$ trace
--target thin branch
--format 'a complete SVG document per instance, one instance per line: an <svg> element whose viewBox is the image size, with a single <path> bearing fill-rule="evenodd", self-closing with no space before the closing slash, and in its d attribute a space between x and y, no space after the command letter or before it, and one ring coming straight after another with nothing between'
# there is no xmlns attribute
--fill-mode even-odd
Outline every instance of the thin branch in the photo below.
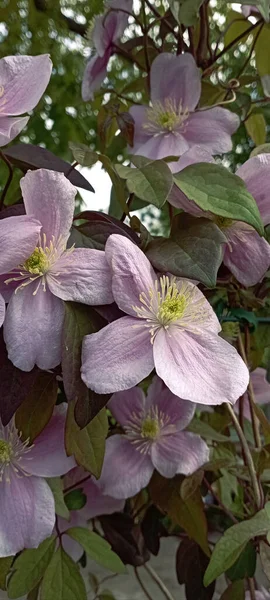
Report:
<svg viewBox="0 0 270 600"><path fill-rule="evenodd" d="M205 476L203 479L204 483L213 497L216 501L220 507L224 512L232 521L233 523L237 524L238 522L237 520L232 513L223 503L219 498L213 489L211 485L206 478Z"/></svg>
<svg viewBox="0 0 270 600"><path fill-rule="evenodd" d="M76 161L74 161L70 166L68 170L67 169L67 173L65 173L65 177L68 178L68 177L72 171L76 168L76 165L77 167L79 163Z"/></svg>
<svg viewBox="0 0 270 600"><path fill-rule="evenodd" d="M145 569L163 593L167 600L174 600L174 598L164 583L155 571L151 566L151 565L146 563L144 566Z"/></svg>
<svg viewBox="0 0 270 600"><path fill-rule="evenodd" d="M12 166L10 162L3 152L0 149L0 156L7 166L9 170L9 173L8 178L2 193L0 201L0 211L3 209L4 205L4 201L8 190L12 180L13 176L13 170Z"/></svg>
<svg viewBox="0 0 270 600"><path fill-rule="evenodd" d="M255 589L254 580L253 578L248 578L247 580L250 593L250 600L256 600L256 593Z"/></svg>
<svg viewBox="0 0 270 600"><path fill-rule="evenodd" d="M138 568L136 567L135 566L134 571L135 575L139 584L145 595L148 599L149 600L153 600L153 599L146 588L138 572Z"/></svg>
<svg viewBox="0 0 270 600"><path fill-rule="evenodd" d="M87 481L91 478L91 475L87 475L82 479L76 482L76 483L69 486L63 490L63 494L65 494L70 491L76 488L81 485Z"/></svg>
<svg viewBox="0 0 270 600"><path fill-rule="evenodd" d="M165 19L167 18L161 17L161 16L157 9L153 6L149 0L145 0L145 3L151 11L158 19L162 19L164 24L165 24L169 31L177 38L178 37L176 32L174 31L174 27Z"/></svg>
<svg viewBox="0 0 270 600"><path fill-rule="evenodd" d="M264 23L262 23L261 26L254 37L249 53L243 65L237 75L236 78L237 79L239 78L241 74L242 74L249 63L251 58L257 41L264 25Z"/></svg>
<svg viewBox="0 0 270 600"><path fill-rule="evenodd" d="M261 446L261 442L258 421L254 409L254 405L256 401L252 384L250 379L248 387L248 396L250 409L252 426L255 445L259 449ZM238 339L238 343L240 354L248 369L248 361L246 353L242 339L241 334L239 334ZM245 336L247 335L245 330Z"/></svg>
<svg viewBox="0 0 270 600"><path fill-rule="evenodd" d="M209 42L209 25L208 18L207 5L203 4L200 8L200 33L199 40L197 48L197 62L198 66L204 63L206 57L206 53L208 49L211 58L211 50Z"/></svg>
<svg viewBox="0 0 270 600"><path fill-rule="evenodd" d="M130 193L129 197L126 204L127 212L123 212L122 216L121 217L120 221L124 222L125 218L129 215L131 204L134 198L134 193Z"/></svg>
<svg viewBox="0 0 270 600"><path fill-rule="evenodd" d="M256 473L251 453L243 431L231 405L228 404L226 405L231 417L237 433L246 459L246 463L249 471L251 482L254 493L255 500L257 508L260 509L261 507L261 495Z"/></svg>
<svg viewBox="0 0 270 600"><path fill-rule="evenodd" d="M144 23L142 28L144 40L144 49L145 61L147 73L147 80L148 90L150 94L150 68L151 68L148 51L148 45L147 24L147 20L145 8L145 0L142 0L143 20Z"/></svg>
<svg viewBox="0 0 270 600"><path fill-rule="evenodd" d="M246 31L240 34L226 46L223 49L219 54L214 55L212 59L208 62L208 67L212 65L214 63L220 58L234 46L244 37L247 36L254 31L257 27L263 23L263 19L259 19L256 23L251 25Z"/></svg>

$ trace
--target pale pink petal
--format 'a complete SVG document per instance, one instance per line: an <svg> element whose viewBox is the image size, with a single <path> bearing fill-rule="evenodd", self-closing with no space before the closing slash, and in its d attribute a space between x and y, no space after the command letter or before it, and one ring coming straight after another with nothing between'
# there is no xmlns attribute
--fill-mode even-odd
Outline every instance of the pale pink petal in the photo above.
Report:
<svg viewBox="0 0 270 600"><path fill-rule="evenodd" d="M0 113L0 146L4 146L14 139L24 128L29 121L29 117L2 117Z"/></svg>
<svg viewBox="0 0 270 600"><path fill-rule="evenodd" d="M181 103L183 108L188 108L194 110L199 101L201 90L201 78L200 71L196 65L194 58L188 53L177 56L169 53L163 52L153 61L151 69L151 98L152 102L159 101L164 102L165 98L170 98L177 104Z"/></svg>
<svg viewBox="0 0 270 600"><path fill-rule="evenodd" d="M264 225L270 224L270 202L269 198L270 182L270 154L260 154L247 160L235 173L244 180L249 191L255 199L257 203Z"/></svg>
<svg viewBox="0 0 270 600"><path fill-rule="evenodd" d="M140 106L141 105L134 105L129 108L129 112L134 120L134 125L135 129L134 134L134 144L139 143L145 142L149 136L149 132L145 128L146 123L147 125L148 119L147 115L149 111L149 107L144 105Z"/></svg>
<svg viewBox="0 0 270 600"><path fill-rule="evenodd" d="M243 394L247 387L249 379L249 373L246 366L235 349L228 343L217 335L211 333L206 329L197 334L182 330L172 325L168 331L160 330L156 336L153 349L155 366L157 373L173 393L180 397L195 402L210 405L216 405L225 402L234 403Z"/></svg>
<svg viewBox="0 0 270 600"><path fill-rule="evenodd" d="M93 45L96 51L98 56L102 58L107 50L112 44L112 40L115 30L117 23L117 15L114 13L106 15L98 15L95 19L92 36Z"/></svg>
<svg viewBox="0 0 270 600"><path fill-rule="evenodd" d="M95 92L99 89L106 76L107 72L107 67L111 54L111 47L106 52L103 57L95 56L90 59L86 66L83 77L82 86L82 99L85 101L92 100Z"/></svg>
<svg viewBox="0 0 270 600"><path fill-rule="evenodd" d="M223 260L226 265L241 284L247 287L254 285L260 281L270 266L270 244L253 229L245 224L237 223L228 230L228 236L229 242L226 246Z"/></svg>
<svg viewBox="0 0 270 600"><path fill-rule="evenodd" d="M52 63L48 54L36 56L8 56L0 60L0 80L1 84L0 111L0 115L20 115L33 109L37 104L46 89L50 79L52 68Z"/></svg>
<svg viewBox="0 0 270 600"><path fill-rule="evenodd" d="M56 241L61 237L63 244L67 241L72 223L75 205L75 198L77 190L62 173L45 169L39 169L35 171L28 171L26 175L20 181L21 188L26 211L27 214L35 217L42 223L42 234L46 234L46 240L48 246L54 235Z"/></svg>
<svg viewBox="0 0 270 600"><path fill-rule="evenodd" d="M25 454L20 463L27 473L42 477L55 477L63 475L75 467L76 463L73 457L68 457L65 450L65 432L66 410L67 405L63 404L57 407L56 406L53 416L43 431L35 440L32 448L29 453Z"/></svg>
<svg viewBox="0 0 270 600"><path fill-rule="evenodd" d="M113 36L112 38L113 42L117 42L122 36L128 24L128 14L121 12L121 8L132 15L133 4L133 0L107 0L106 5L111 8L115 10L120 10L115 14L117 14L117 21L116 26L114 29Z"/></svg>
<svg viewBox="0 0 270 600"><path fill-rule="evenodd" d="M46 481L37 477L17 477L13 471L10 471L10 483L4 478L0 486L0 504L1 508L0 523L0 557L4 557L14 555L25 548L35 548L46 538L50 536L53 530L55 519L55 508L53 495Z"/></svg>
<svg viewBox="0 0 270 600"><path fill-rule="evenodd" d="M209 460L209 450L207 444L197 435L187 432L178 432L173 434L163 436L151 445L151 456L154 466L161 475L168 478L174 477L178 472L189 476Z"/></svg>
<svg viewBox="0 0 270 600"><path fill-rule="evenodd" d="M76 248L71 252L64 253L51 269L47 277L48 286L53 294L66 301L74 301L91 305L96 305L109 304L114 301L112 293L111 271L107 262L104 251L93 249Z"/></svg>
<svg viewBox="0 0 270 600"><path fill-rule="evenodd" d="M215 162L212 156L209 151L202 146L196 145L190 148L185 152L181 156L177 162L172 162L168 163L172 172L177 173L181 171L188 166L192 165L192 164L204 162L211 163ZM178 192L184 196L176 186L174 186ZM201 210L193 202L192 204L199 210ZM168 200L170 203L170 196Z"/></svg>
<svg viewBox="0 0 270 600"><path fill-rule="evenodd" d="M125 505L125 500L123 499L114 498L108 495L102 493L98 486L96 482L92 478L83 484L83 491L87 496L87 503L80 512L84 517L87 520L103 515L108 514L112 514L116 512L121 512Z"/></svg>
<svg viewBox="0 0 270 600"><path fill-rule="evenodd" d="M133 387L131 389L115 393L112 397L108 404L108 407L119 424L123 426L128 425L132 419L134 413L138 415L142 412L145 406L145 397L144 393L142 389L138 387Z"/></svg>
<svg viewBox="0 0 270 600"><path fill-rule="evenodd" d="M147 408L154 407L158 409L159 414L163 414L170 419L169 426L172 424L175 425L178 431L183 430L191 421L194 415L196 407L194 403L187 400L183 400L177 396L175 396L157 375L153 379L151 384L148 389L147 402ZM136 407L134 412L137 412Z"/></svg>
<svg viewBox="0 0 270 600"><path fill-rule="evenodd" d="M185 279L176 278L176 284L180 294L183 293L187 298L187 304L180 321L180 326L186 329L194 331L195 333L206 330L212 333L219 333L221 330L221 325L213 309L199 288L192 282Z"/></svg>
<svg viewBox="0 0 270 600"><path fill-rule="evenodd" d="M270 385L266 378L267 373L265 369L259 367L251 373L251 379L253 386L256 402L261 405L266 404L270 402Z"/></svg>
<svg viewBox="0 0 270 600"><path fill-rule="evenodd" d="M17 282L12 281L7 284L4 282L6 281L10 278L14 277L14 272L10 273L1 274L0 277L0 293L3 297L6 303L8 303L9 302L12 295L18 286L18 282L16 281Z"/></svg>
<svg viewBox="0 0 270 600"><path fill-rule="evenodd" d="M4 321L5 315L5 301L2 295L0 293L0 327L1 327Z"/></svg>
<svg viewBox="0 0 270 600"><path fill-rule="evenodd" d="M132 307L140 305L140 295L144 292L148 295L150 289L153 289L157 278L153 269L149 261L143 252L136 245L123 235L113 234L108 239L105 248L106 259L112 270L112 291L115 300L121 310L130 315L136 315L136 311Z"/></svg>
<svg viewBox="0 0 270 600"><path fill-rule="evenodd" d="M123 436L117 434L110 437L106 442L106 450L101 477L98 481L98 485L104 494L120 499L132 497L142 489L146 487L150 480L154 469L150 456L147 454L142 453Z"/></svg>
<svg viewBox="0 0 270 600"><path fill-rule="evenodd" d="M59 531L63 534L61 539L63 547L66 553L76 562L81 558L83 553L83 549L81 545L73 539L64 533L70 528L75 527L82 527L86 528L87 524L86 520L82 514L82 510L70 511L70 518L71 519L67 520L58 516L57 521Z"/></svg>
<svg viewBox="0 0 270 600"><path fill-rule="evenodd" d="M87 336L84 338L82 350L82 364L81 375L84 382L89 388L99 393L109 393L128 389L134 386L150 374L154 366L153 357L153 348L151 344L149 331L144 322L142 323L137 319L129 317L124 317L113 322L98 332Z"/></svg>
<svg viewBox="0 0 270 600"><path fill-rule="evenodd" d="M161 132L157 135L153 135L143 142L142 143L138 142L130 151L131 153L144 156L154 160L162 159L166 157L175 156L179 156L188 150L189 144L186 140L184 135L176 131L172 132L166 133ZM168 164L172 171L172 169L176 162L175 160L171 163Z"/></svg>
<svg viewBox="0 0 270 600"><path fill-rule="evenodd" d="M215 107L208 110L198 111L191 114L185 124L185 130L184 135L189 144L203 145L205 149L214 154L221 154L230 151L232 147L231 135L236 131L239 126L239 117L234 113L221 107Z"/></svg>
<svg viewBox="0 0 270 600"><path fill-rule="evenodd" d="M45 370L56 367L61 362L61 341L64 313L64 306L62 301L56 297L48 290L45 293L41 284L35 296L34 293L38 284L36 281L19 290L13 294L8 306L4 327L4 337L6 344L9 358L13 363L17 367L24 371L31 371L35 364Z"/></svg>
<svg viewBox="0 0 270 600"><path fill-rule="evenodd" d="M0 221L0 273L4 274L26 261L33 252L37 244L41 226L40 222L33 218L23 215L19 216L9 217Z"/></svg>

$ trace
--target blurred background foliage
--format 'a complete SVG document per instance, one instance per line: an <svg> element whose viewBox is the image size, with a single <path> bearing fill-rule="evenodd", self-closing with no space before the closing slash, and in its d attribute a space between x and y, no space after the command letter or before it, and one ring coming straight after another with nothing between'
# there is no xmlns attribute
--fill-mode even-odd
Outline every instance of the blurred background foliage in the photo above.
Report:
<svg viewBox="0 0 270 600"><path fill-rule="evenodd" d="M72 154L68 145L70 141L87 144L91 149L104 152L115 162L122 162L127 156L127 140L125 136L116 134L118 127L116 114L127 111L132 102L148 102L143 45L132 46L132 38L141 36L140 26L131 18L122 46L125 55L115 55L110 62L108 77L93 102L83 103L81 96L81 84L84 68L90 53L91 41L91 28L94 18L104 10L104 0L0 0L0 28L1 56L16 54L33 54L50 53L53 63L53 72L50 83L43 98L33 112L27 127L14 143L22 142L42 145L67 161L72 161ZM253 55L254 39L250 36L223 55L218 62L219 67L211 75L212 87L208 73L204 80L201 104L208 105L233 97L228 84L233 78L237 78L236 100L228 106L242 117L242 123L233 139L233 151L224 158L220 157L233 171L248 158L252 149L257 145L265 142L270 120L270 108L264 98ZM210 28L210 42L213 50L218 40L226 45L250 24L232 11L232 5L225 0L210 0L208 7ZM161 221L157 222L157 210L147 206L141 214L153 233L164 232L168 225L167 208L162 212ZM154 47L163 44L163 50L176 51L176 40L170 32L161 43L158 25L150 29L149 35L155 41L149 55L152 61L158 52ZM9 191L9 201L17 201L19 173ZM154 6L162 16L168 9L168 1L155 0ZM2 189L6 179L6 166L0 163L0 182ZM134 6L138 19L142 18L140 0L134 0ZM114 201L110 210L118 216ZM147 17L150 22L153 17L148 9ZM194 41L198 33L194 26ZM252 109L252 118L246 119Z"/></svg>

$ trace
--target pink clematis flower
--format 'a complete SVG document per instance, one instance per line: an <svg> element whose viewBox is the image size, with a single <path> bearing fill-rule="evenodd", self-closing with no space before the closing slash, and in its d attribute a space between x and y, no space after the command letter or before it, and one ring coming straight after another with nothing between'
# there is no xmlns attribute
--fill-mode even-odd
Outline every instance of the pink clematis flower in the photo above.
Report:
<svg viewBox="0 0 270 600"><path fill-rule="evenodd" d="M237 115L226 109L219 107L210 108L206 110L195 110L201 96L201 75L191 54L186 54L177 56L167 53L161 53L153 62L151 69L151 106L132 106L130 112L135 122L135 131L133 153L153 159L161 159L168 156L179 156L195 145L201 145L212 154L219 154L229 151L232 147L231 136L239 126L239 119ZM173 172L179 171L179 162L170 162L169 166Z"/></svg>
<svg viewBox="0 0 270 600"><path fill-rule="evenodd" d="M270 600L270 592L269 592L263 587L261 587L260 590L256 590L255 593L255 600ZM245 600L252 600L251 597L250 593L248 590L245 594Z"/></svg>
<svg viewBox="0 0 270 600"><path fill-rule="evenodd" d="M133 0L112 0L107 3L108 8L113 9L106 14L96 17L92 36L93 40L93 44L96 50L96 54L92 56L86 66L83 78L82 87L82 97L84 101L92 100L95 91L99 89L106 76L108 63L114 51L114 46L122 36L128 23L128 13L132 13L132 8ZM122 9L127 12L121 12Z"/></svg>
<svg viewBox="0 0 270 600"><path fill-rule="evenodd" d="M32 217L22 216L18 216L0 220L0 276L6 272L14 268L20 263L24 262L34 250L36 246L41 228L41 223ZM0 326L3 324L5 316L5 301L2 295L0 293Z"/></svg>
<svg viewBox="0 0 270 600"><path fill-rule="evenodd" d="M0 421L0 503L1 507L0 524L0 557L11 556L24 549L37 547L45 538L51 535L55 521L55 509L53 495L44 477L56 477L66 473L75 466L74 458L66 456L64 444L65 408L61 406L57 408L49 423L43 431L36 439L33 445L29 445L28 441L22 441L13 419L5 428Z"/></svg>
<svg viewBox="0 0 270 600"><path fill-rule="evenodd" d="M0 146L3 146L15 138L27 124L29 117L21 117L17 116L30 111L36 106L43 94L49 82L52 69L52 63L48 54L36 56L8 56L0 60Z"/></svg>
<svg viewBox="0 0 270 600"><path fill-rule="evenodd" d="M203 211L192 201L187 198L175 185L168 200L172 205L198 217L203 216L214 220L226 236L228 242L225 247L223 261L240 283L246 287L253 286L261 280L270 266L270 246L266 239L259 236L255 229L246 223L216 216L211 213ZM253 196L257 203L264 225L270 224L270 208L269 197L270 175L270 154L261 154L249 159L236 171L236 175L244 180L249 191ZM198 162L210 162L210 156L207 160L207 154L199 148L194 148L184 154L179 163L179 170Z"/></svg>
<svg viewBox="0 0 270 600"><path fill-rule="evenodd" d="M102 473L98 485L104 493L120 498L132 497L148 484L155 468L163 477L172 478L178 473L190 475L209 460L209 450L206 444L198 435L183 431L193 418L196 405L172 394L159 377L155 376L146 397L141 389L137 387L114 394L108 405L113 415L125 431L124 435L114 435L107 439L105 456Z"/></svg>
<svg viewBox="0 0 270 600"><path fill-rule="evenodd" d="M125 499L117 499L103 493L99 488L96 480L92 477L80 485L80 480L86 477L86 472L80 467L76 467L65 476L64 481L65 487L74 486L78 481L78 486L87 497L86 505L81 509L76 511L71 511L69 521L62 518L58 517L58 525L60 532L64 534L62 538L63 547L70 556L76 561L80 559L83 553L83 550L80 544L76 542L65 533L69 528L77 526L82 527L87 527L88 521L99 516L122 511L125 504Z"/></svg>
<svg viewBox="0 0 270 600"><path fill-rule="evenodd" d="M51 369L61 362L61 339L64 314L63 300L80 302L86 304L107 304L113 301L110 270L103 251L92 249L66 248L73 217L76 189L62 173L41 169L36 171L28 172L21 182L21 186L26 212L37 219L41 228L39 238L34 248L30 247L27 258L25 253L20 257L15 244L13 252L9 245L0 258L0 270L8 255L12 263L11 268L17 262L16 268L2 276L0 282L0 290L8 304L4 326L4 336L10 360L19 368L25 371L30 371L36 363L42 369ZM13 217L5 220L6 225L14 223ZM20 235L18 226L14 232L13 238Z"/></svg>
<svg viewBox="0 0 270 600"><path fill-rule="evenodd" d="M251 373L250 378L253 386L256 402L260 405L270 404L270 385L266 378L266 370L260 367ZM251 421L251 417L249 403L248 395L247 391L244 395L243 412L245 418ZM235 406L235 412L239 414L239 400Z"/></svg>
<svg viewBox="0 0 270 600"><path fill-rule="evenodd" d="M247 388L249 377L248 369L234 348L217 335L221 328L213 310L200 290L190 281L169 276L157 276L145 254L130 240L114 233L108 239L105 249L105 254L112 271L112 288L114 298L120 309L128 315L114 321L97 333L88 336L84 339L82 354L82 378L88 387L99 393L115 392L129 389L149 375L154 368L173 394L194 402L210 404L234 403Z"/></svg>

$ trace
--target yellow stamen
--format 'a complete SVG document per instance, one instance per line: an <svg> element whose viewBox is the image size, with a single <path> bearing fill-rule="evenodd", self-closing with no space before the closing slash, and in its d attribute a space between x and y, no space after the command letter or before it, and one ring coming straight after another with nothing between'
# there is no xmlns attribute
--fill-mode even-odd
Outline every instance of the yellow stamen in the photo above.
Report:
<svg viewBox="0 0 270 600"><path fill-rule="evenodd" d="M34 251L30 257L24 262L23 268L27 271L32 274L41 276L46 273L49 267L49 262L45 251L40 247L36 247Z"/></svg>
<svg viewBox="0 0 270 600"><path fill-rule="evenodd" d="M214 219L213 219L217 226L221 229L225 229L231 227L234 221L232 219L221 216L214 216Z"/></svg>
<svg viewBox="0 0 270 600"><path fill-rule="evenodd" d="M154 418L148 417L147 417L143 420L141 428L141 433L142 437L153 439L155 439L158 435L160 431L160 428L158 420Z"/></svg>
<svg viewBox="0 0 270 600"><path fill-rule="evenodd" d="M1 439L0 442L0 464L6 463L10 462L11 458L12 450L11 445L6 441Z"/></svg>
<svg viewBox="0 0 270 600"><path fill-rule="evenodd" d="M189 115L188 108L184 109L181 102L177 105L175 101L170 98L166 98L164 103L159 102L155 102L152 107L148 109L147 114L147 121L144 125L144 128L154 133L161 129L170 132L181 129L184 123L187 119Z"/></svg>

